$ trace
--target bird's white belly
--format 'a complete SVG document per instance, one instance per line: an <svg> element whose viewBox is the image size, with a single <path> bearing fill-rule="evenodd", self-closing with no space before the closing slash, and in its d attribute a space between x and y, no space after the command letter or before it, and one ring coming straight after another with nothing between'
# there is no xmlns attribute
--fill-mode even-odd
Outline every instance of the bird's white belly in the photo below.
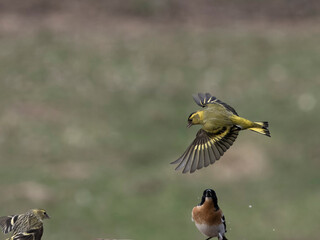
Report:
<svg viewBox="0 0 320 240"><path fill-rule="evenodd" d="M219 233L223 236L225 232L225 229L223 224L217 225L198 224L197 224L196 222L196 226L201 233L209 237L218 237L219 235Z"/></svg>

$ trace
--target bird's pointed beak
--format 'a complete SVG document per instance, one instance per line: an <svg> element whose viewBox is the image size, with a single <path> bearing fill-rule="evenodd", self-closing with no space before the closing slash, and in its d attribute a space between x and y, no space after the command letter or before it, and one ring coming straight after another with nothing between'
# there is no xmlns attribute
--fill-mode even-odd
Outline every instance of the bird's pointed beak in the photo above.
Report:
<svg viewBox="0 0 320 240"><path fill-rule="evenodd" d="M187 128L189 128L193 125L192 122L189 122L187 126Z"/></svg>
<svg viewBox="0 0 320 240"><path fill-rule="evenodd" d="M49 219L50 219L50 217L47 213L46 215L46 218Z"/></svg>

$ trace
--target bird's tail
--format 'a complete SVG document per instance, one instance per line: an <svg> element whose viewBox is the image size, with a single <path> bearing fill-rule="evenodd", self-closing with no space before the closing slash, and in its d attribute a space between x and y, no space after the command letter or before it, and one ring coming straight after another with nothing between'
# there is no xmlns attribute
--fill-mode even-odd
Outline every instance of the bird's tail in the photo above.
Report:
<svg viewBox="0 0 320 240"><path fill-rule="evenodd" d="M269 137L271 137L268 127L269 126L268 122L254 122L255 126L251 128L248 128L251 130L258 133L265 135Z"/></svg>

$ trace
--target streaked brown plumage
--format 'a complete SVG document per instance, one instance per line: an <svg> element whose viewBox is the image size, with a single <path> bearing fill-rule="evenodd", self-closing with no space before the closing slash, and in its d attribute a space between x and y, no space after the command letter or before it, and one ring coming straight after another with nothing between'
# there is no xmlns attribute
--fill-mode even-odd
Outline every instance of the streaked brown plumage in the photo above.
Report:
<svg viewBox="0 0 320 240"><path fill-rule="evenodd" d="M23 214L20 214L0 217L0 225L2 228L3 233L7 233L12 232L12 236L8 240L41 240L43 233L43 220L50 218L44 209L32 209L27 212Z"/></svg>

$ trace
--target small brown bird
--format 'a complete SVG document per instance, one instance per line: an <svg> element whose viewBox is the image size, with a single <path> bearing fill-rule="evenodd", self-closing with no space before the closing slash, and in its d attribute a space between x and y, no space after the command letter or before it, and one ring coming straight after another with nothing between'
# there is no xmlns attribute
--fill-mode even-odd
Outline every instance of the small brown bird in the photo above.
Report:
<svg viewBox="0 0 320 240"><path fill-rule="evenodd" d="M196 226L201 233L208 237L206 240L216 237L220 240L227 240L225 233L227 232L225 218L222 211L218 205L218 200L215 191L211 189L206 189L203 193L202 199L199 205L193 208L192 213L192 221L194 221Z"/></svg>
<svg viewBox="0 0 320 240"><path fill-rule="evenodd" d="M50 218L44 209L32 209L27 212L23 214L4 216L0 217L0 225L4 234L8 233L12 231L12 237L6 240L41 240L43 233L43 220Z"/></svg>
<svg viewBox="0 0 320 240"><path fill-rule="evenodd" d="M196 103L204 109L190 114L187 127L199 124L203 127L198 131L195 139L183 154L175 161L170 164L178 164L176 170L182 170L183 173L193 172L214 163L217 160L227 151L236 139L240 130L250 129L249 130L271 137L268 128L268 122L253 122L239 116L235 110L230 106L208 93L204 94L199 93L198 96L193 96Z"/></svg>

